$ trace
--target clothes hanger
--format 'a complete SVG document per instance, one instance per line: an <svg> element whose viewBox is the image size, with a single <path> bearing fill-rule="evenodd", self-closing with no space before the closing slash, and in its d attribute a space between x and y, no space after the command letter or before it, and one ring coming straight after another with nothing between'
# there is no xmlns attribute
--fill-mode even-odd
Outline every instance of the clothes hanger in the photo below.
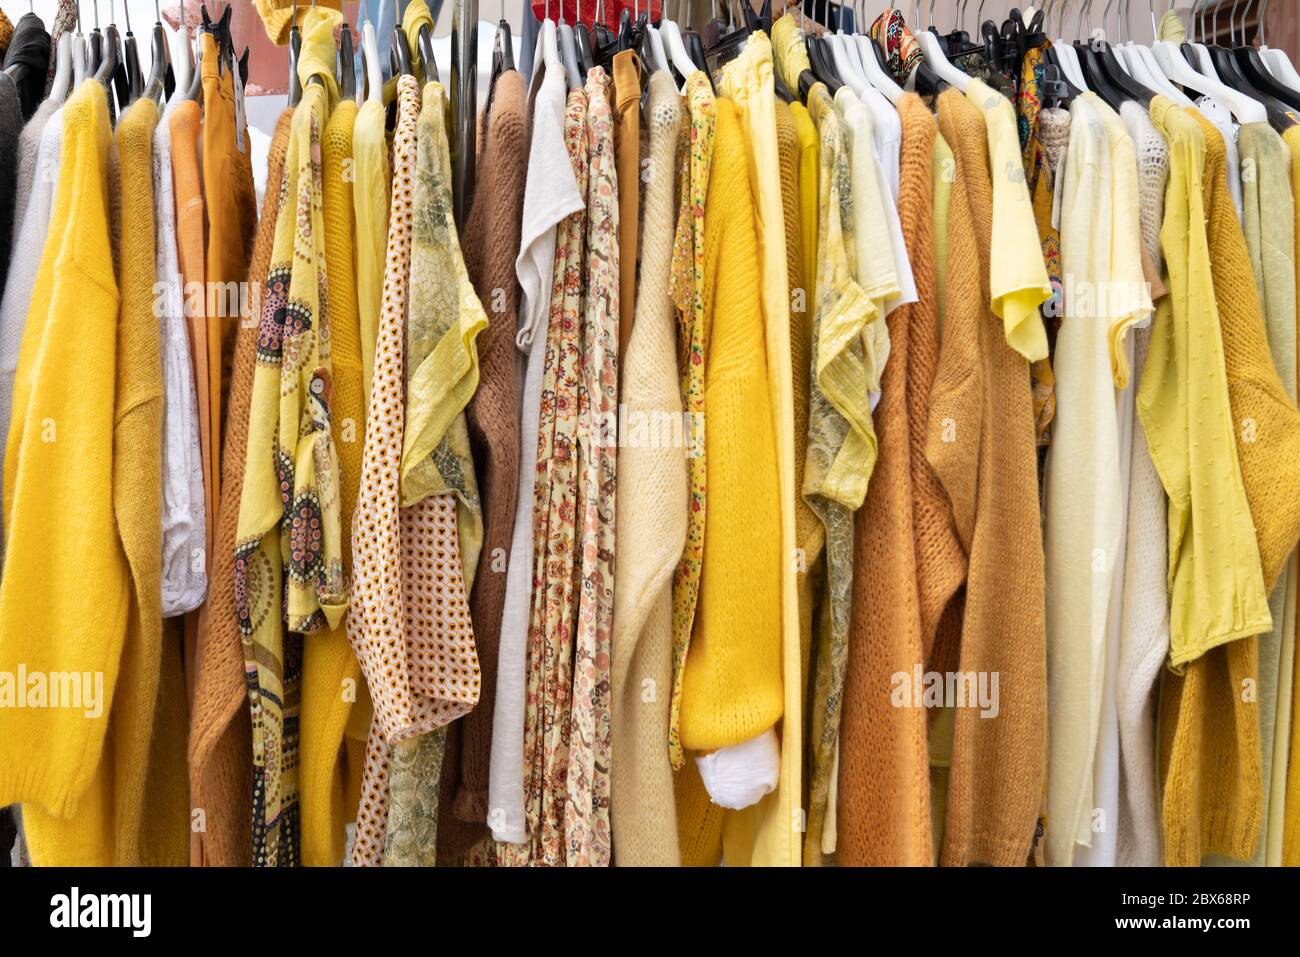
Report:
<svg viewBox="0 0 1300 957"><path fill-rule="evenodd" d="M1056 60L1061 69L1064 78L1071 86L1076 93L1089 89L1077 52L1070 42L1065 39L1064 29L1066 12L1069 6L1068 0L1058 0L1060 8L1058 14L1056 39L1052 42Z"/></svg>
<svg viewBox="0 0 1300 957"><path fill-rule="evenodd" d="M1107 0L1102 16L1102 30L1090 42L1091 57L1099 69L1104 72L1111 87L1119 93L1121 101L1137 101L1148 107L1155 94L1151 90L1137 82L1131 75L1120 66L1109 43L1105 38L1105 29L1106 19L1116 0ZM1087 0L1087 8L1090 12L1092 0Z"/></svg>
<svg viewBox="0 0 1300 957"><path fill-rule="evenodd" d="M1262 104L1265 108L1271 125L1280 132L1295 123L1290 114L1292 108L1256 85L1242 70L1230 47L1235 43L1235 10L1238 0L1234 0L1234 4L1229 13L1229 48L1216 43L1206 45L1206 49L1217 74L1224 83ZM1214 21L1217 25L1219 7L1226 0L1218 0L1214 9Z"/></svg>
<svg viewBox="0 0 1300 957"><path fill-rule="evenodd" d="M1241 19L1241 33L1240 44L1230 52L1239 71L1254 88L1267 95L1282 108L1282 112L1300 110L1300 91L1291 90L1277 80L1269 70L1255 46L1246 43L1246 21L1254 0L1247 0ZM1235 14L1238 0L1234 0L1230 18Z"/></svg>
<svg viewBox="0 0 1300 957"><path fill-rule="evenodd" d="M116 29L113 24L109 24L101 38L102 59L95 72L93 77L108 88L112 81L113 74L118 65L118 38Z"/></svg>
<svg viewBox="0 0 1300 957"><path fill-rule="evenodd" d="M938 33L931 27L917 34L917 39L927 63L939 79L962 92L966 92L970 82L970 76L956 68L949 60L942 45Z"/></svg>
<svg viewBox="0 0 1300 957"><path fill-rule="evenodd" d="M1151 46L1131 42L1126 45L1132 55L1129 62L1140 62L1145 75L1144 84L1185 107L1194 107L1192 100L1177 86L1173 84L1157 62ZM1148 0L1149 14L1152 30L1153 42L1158 34L1157 19L1154 14L1154 0ZM1173 0L1168 5L1172 6Z"/></svg>
<svg viewBox="0 0 1300 957"><path fill-rule="evenodd" d="M400 28L401 16L398 0L394 0L394 27L390 44L390 58L394 75L414 76L413 59L409 43L404 31ZM291 57L294 61L293 68L296 77L296 54ZM293 45L291 32L291 50Z"/></svg>
<svg viewBox="0 0 1300 957"><path fill-rule="evenodd" d="M682 81L696 69L684 43L681 31L677 23L666 17L660 23L660 33L670 65Z"/></svg>
<svg viewBox="0 0 1300 957"><path fill-rule="evenodd" d="M156 21L151 33L151 68L149 76L139 94L148 97L161 105L166 97L166 78L168 67L168 49L165 32L161 22L158 0L155 0Z"/></svg>
<svg viewBox="0 0 1300 957"><path fill-rule="evenodd" d="M383 103L383 81L376 34L369 10L369 0L363 0L364 20L361 31L362 63L365 85L365 98L367 102Z"/></svg>
<svg viewBox="0 0 1300 957"><path fill-rule="evenodd" d="M52 81L48 98L56 103L63 103L70 88L73 75L73 55L74 37L72 33L64 33L60 37L56 50L56 71Z"/></svg>
<svg viewBox="0 0 1300 957"><path fill-rule="evenodd" d="M301 48L301 35L299 30L297 13L298 7L298 0L293 0L291 28L288 41L289 55L289 83L287 99L289 107L296 107L301 100L303 90L298 75L298 64ZM399 36L404 36L401 30L395 26L394 31L394 43ZM409 55L407 65L409 69Z"/></svg>
<svg viewBox="0 0 1300 957"><path fill-rule="evenodd" d="M1167 78L1178 85L1202 95L1212 96L1222 101L1237 119L1239 123L1266 122L1269 115L1262 104L1225 85L1216 78L1212 78L1192 68L1179 46L1170 41L1155 39L1152 45L1152 52L1158 65Z"/></svg>
<svg viewBox="0 0 1300 957"><path fill-rule="evenodd" d="M1087 41L1078 38L1073 45L1090 88L1111 108L1118 111L1122 103L1129 98L1117 84L1101 59L1094 44L1095 38ZM1085 36L1083 29L1085 18L1090 12L1093 0L1083 0L1079 8L1079 13L1076 29L1076 36L1080 38ZM1096 34L1101 34L1105 32L1099 28Z"/></svg>
<svg viewBox="0 0 1300 957"><path fill-rule="evenodd" d="M692 0L686 0L686 27L682 35L691 60L697 69L708 74L703 42L700 34L693 29Z"/></svg>
<svg viewBox="0 0 1300 957"><path fill-rule="evenodd" d="M923 54L907 80L910 86L920 93L928 95L936 95L949 87L948 83L937 75L927 61ZM920 5L920 0L914 0L913 11L913 24L917 33L928 32L921 26ZM873 44L883 60L883 54L873 40Z"/></svg>
<svg viewBox="0 0 1300 957"><path fill-rule="evenodd" d="M124 108L128 104L130 96L130 86L125 64L125 54L122 38L115 22L115 0L110 0L110 22L105 32L106 47L110 44L114 47L116 61L112 69L112 74L111 78L119 110Z"/></svg>
<svg viewBox="0 0 1300 957"><path fill-rule="evenodd" d="M822 82L833 97L844 84L833 64L828 46L823 39L809 33L804 36L806 50L815 82ZM829 0L823 0L823 11L829 23ZM806 97L804 78L801 75L800 84L801 93Z"/></svg>
<svg viewBox="0 0 1300 957"><path fill-rule="evenodd" d="M76 2L76 30L72 48L73 88L78 87L88 74L88 45L81 24L80 0Z"/></svg>
<svg viewBox="0 0 1300 957"><path fill-rule="evenodd" d="M573 26L573 31L578 65L585 79L595 65L594 50L591 33L586 25L582 22L580 0L575 0L575 22Z"/></svg>
<svg viewBox="0 0 1300 957"><path fill-rule="evenodd" d="M347 99L355 99L356 93L355 56L353 36L345 15L340 28L338 52L336 70L338 77L341 97ZM342 5L346 8L346 2Z"/></svg>
<svg viewBox="0 0 1300 957"><path fill-rule="evenodd" d="M884 54L875 38L861 33L861 24L865 24L865 19L855 8L855 34L854 38L859 54L859 58L867 81L896 105L902 97L903 90L888 73L885 64Z"/></svg>
<svg viewBox="0 0 1300 957"><path fill-rule="evenodd" d="M124 42L124 52L125 70L127 81L127 102L133 102L143 93L145 84L143 74L139 62L137 42L132 31L129 16L129 4L124 6L124 13L126 20L126 32Z"/></svg>
<svg viewBox="0 0 1300 957"><path fill-rule="evenodd" d="M428 24L422 24L417 32L416 47L412 52L417 57L426 82L433 81L440 81L434 50L432 35L432 27ZM431 17L436 22L436 14L431 10Z"/></svg>
<svg viewBox="0 0 1300 957"><path fill-rule="evenodd" d="M96 74L104 58L104 52L103 48L104 40L98 21L97 0L92 1L95 24L88 38L88 69L92 74Z"/></svg>
<svg viewBox="0 0 1300 957"><path fill-rule="evenodd" d="M179 25L173 36L171 59L175 76L175 86L168 102L177 102L188 97L194 72L193 53L188 27L184 11L184 0L180 0L180 18Z"/></svg>
<svg viewBox="0 0 1300 957"><path fill-rule="evenodd" d="M500 2L500 14L495 33L492 61L492 70L491 75L493 82L502 72L516 70L514 59L513 44L510 24L505 17L504 0Z"/></svg>
<svg viewBox="0 0 1300 957"><path fill-rule="evenodd" d="M1300 73L1295 68L1286 52L1280 49L1273 49L1266 46L1265 33L1266 11L1271 0L1263 0L1258 20L1258 29L1260 44L1259 48L1265 62L1278 81L1293 90L1300 91Z"/></svg>
<svg viewBox="0 0 1300 957"><path fill-rule="evenodd" d="M563 0L558 0L558 8L557 30L560 55L564 67L568 89L573 90L582 88L584 81L578 63L575 37L571 26L564 21Z"/></svg>
<svg viewBox="0 0 1300 957"><path fill-rule="evenodd" d="M616 34L610 30L606 22L606 10L604 0L596 0L595 13L592 31L593 49L599 57L599 51L616 41Z"/></svg>

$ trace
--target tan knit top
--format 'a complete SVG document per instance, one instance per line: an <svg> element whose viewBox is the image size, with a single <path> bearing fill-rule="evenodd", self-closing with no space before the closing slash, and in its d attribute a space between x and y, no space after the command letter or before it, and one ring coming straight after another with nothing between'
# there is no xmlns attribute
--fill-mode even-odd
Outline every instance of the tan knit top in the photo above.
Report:
<svg viewBox="0 0 1300 957"><path fill-rule="evenodd" d="M952 867L980 863L1018 867L1025 862L1033 840L1046 766L1046 668L1044 606L1044 563L1035 472L1035 434L1028 362L1008 346L1000 325L991 317L988 268L992 231L992 191L983 117L961 93L950 89L939 96L939 129L954 151L955 171L949 216L949 249L978 249L978 256L950 256L942 348L932 397L926 453L952 502L956 530L969 557L958 660L960 671L1000 675L998 719L983 719L977 706L956 710L941 862Z"/></svg>
<svg viewBox="0 0 1300 957"><path fill-rule="evenodd" d="M484 535L478 570L474 576L470 604L481 677L480 699L474 710L448 727L439 805L438 852L444 856L461 854L486 833L487 795L499 641L518 487L519 431L519 372L515 339L519 293L514 264L519 245L523 191L528 152L528 132L523 79L517 71L502 72L493 85L486 121L481 124L478 159L479 181L462 240L467 270L488 316L488 328L477 337L480 383L466 410L467 422L482 499Z"/></svg>

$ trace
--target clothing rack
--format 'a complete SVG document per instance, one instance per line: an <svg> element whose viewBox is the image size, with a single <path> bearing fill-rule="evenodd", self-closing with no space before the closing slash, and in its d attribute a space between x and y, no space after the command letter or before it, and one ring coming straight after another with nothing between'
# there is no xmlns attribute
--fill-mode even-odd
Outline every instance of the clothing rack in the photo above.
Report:
<svg viewBox="0 0 1300 957"><path fill-rule="evenodd" d="M458 226L462 226L468 213L474 184L477 118L476 79L478 0L452 0L450 96L454 111L452 155L453 159L453 203L455 220Z"/></svg>

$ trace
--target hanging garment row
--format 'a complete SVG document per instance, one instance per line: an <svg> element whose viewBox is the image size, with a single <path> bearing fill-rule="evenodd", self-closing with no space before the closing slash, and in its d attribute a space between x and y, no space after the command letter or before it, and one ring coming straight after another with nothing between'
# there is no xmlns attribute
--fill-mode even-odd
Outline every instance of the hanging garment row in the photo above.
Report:
<svg viewBox="0 0 1300 957"><path fill-rule="evenodd" d="M1053 4L968 35L910 28L893 8L867 25L846 5L812 17L741 6L697 33L662 9L545 10L526 85L504 20L473 145L439 76L426 0L410 0L383 41L365 3L355 32L337 7L260 0L267 35L290 50L291 90L270 142L262 201L229 11L204 18L195 50L182 26L147 79L119 88L87 65L74 19L19 19L0 78L0 145L15 156L0 333L4 563L0 592L0 800L22 824L16 851L37 865L1181 865L1300 862L1300 760L1293 760L1300 414L1295 405L1299 128L1285 104L1300 97L1284 53L1243 42L1238 49L1191 43L1168 13L1151 44L1047 39Z"/></svg>

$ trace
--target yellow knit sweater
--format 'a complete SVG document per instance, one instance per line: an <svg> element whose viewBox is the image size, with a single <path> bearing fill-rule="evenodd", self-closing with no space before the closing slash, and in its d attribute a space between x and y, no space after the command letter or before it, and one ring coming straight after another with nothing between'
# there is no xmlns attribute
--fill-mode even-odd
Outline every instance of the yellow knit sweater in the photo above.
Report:
<svg viewBox="0 0 1300 957"><path fill-rule="evenodd" d="M359 486L365 429L365 403L362 385L360 337L353 269L352 180L345 175L345 164L352 156L352 131L357 111L355 102L344 99L334 108L323 134L322 181L329 322L334 376L332 430L340 468L340 523L342 530L342 557L346 578L351 574L350 528ZM356 809L346 803L344 733L361 679L360 667L342 625L309 642L303 660L300 739L300 788L303 864L310 866L330 866L342 863L345 825Z"/></svg>
<svg viewBox="0 0 1300 957"><path fill-rule="evenodd" d="M114 506L119 535L131 571L131 603L112 715L111 746L107 746L82 811L68 820L51 819L35 810L28 816L27 829L40 863L97 863L96 857L117 865L184 865L189 857L188 798L185 762L186 704L179 645L174 634L164 635L160 612L160 487L148 479L160 470L163 391L158 327L152 311L154 278L152 136L159 114L152 101L142 100L123 116L117 132L118 163L111 185L122 299L118 325L116 412L113 444Z"/></svg>
<svg viewBox="0 0 1300 957"><path fill-rule="evenodd" d="M690 750L709 751L744 742L771 728L782 714L780 553L780 528L771 520L779 511L776 447L766 378L764 339L759 306L756 243L744 139L733 103L719 98L712 168L705 216L706 272L704 293L710 333L705 386L705 443L709 488L704 557L693 633L685 667L681 724L683 745Z"/></svg>
<svg viewBox="0 0 1300 957"><path fill-rule="evenodd" d="M113 862L111 768L102 758L131 612L131 572L118 535L115 515L113 462L119 294L113 264L108 218L109 118L103 87L89 82L79 87L64 107L63 156L44 255L35 282L15 379L12 422L5 462L4 525L9 536L0 601L0 696L31 690L31 679L18 685L19 666L29 674L76 671L99 697L93 706L19 707L10 699L0 711L0 804L25 803L33 859L44 864L101 864ZM75 829L58 826L76 814L87 826Z"/></svg>

